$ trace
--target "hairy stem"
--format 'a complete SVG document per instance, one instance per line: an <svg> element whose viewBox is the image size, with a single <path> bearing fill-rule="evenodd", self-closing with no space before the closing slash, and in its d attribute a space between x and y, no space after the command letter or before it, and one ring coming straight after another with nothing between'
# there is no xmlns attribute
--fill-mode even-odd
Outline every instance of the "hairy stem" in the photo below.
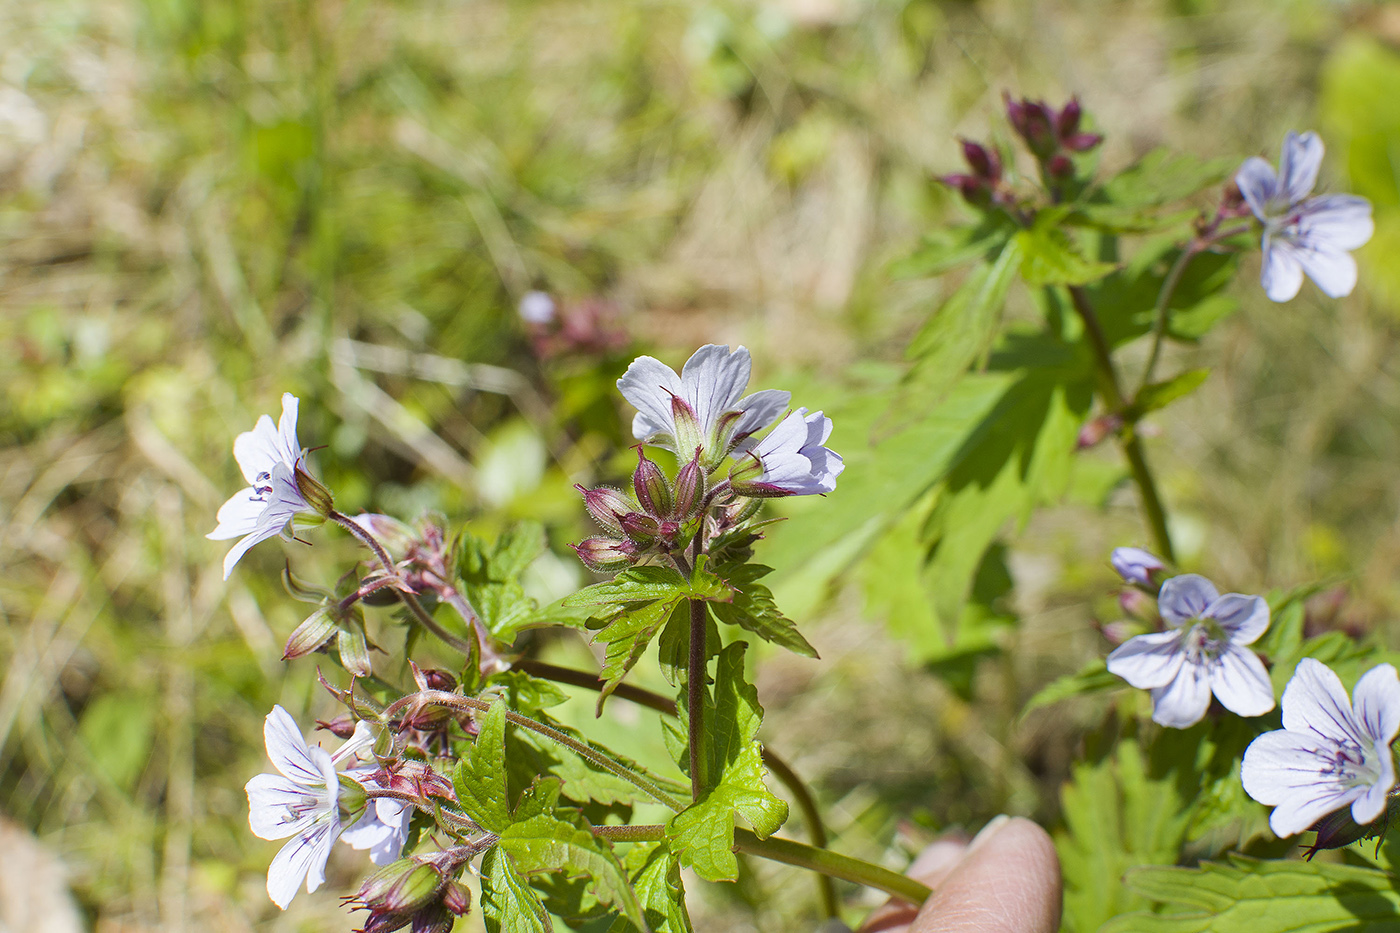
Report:
<svg viewBox="0 0 1400 933"><path fill-rule="evenodd" d="M1139 491L1141 506L1156 548L1165 559L1174 563L1175 556L1161 499L1133 424L1125 424L1119 435L1119 441L1129 465L1131 476ZM1081 287L1069 287L1073 306L1084 324L1099 375L1100 389L1106 404L1113 411L1121 414L1126 406L1117 372L1112 359L1109 345L1096 314L1086 292Z"/></svg>
<svg viewBox="0 0 1400 933"><path fill-rule="evenodd" d="M689 760L693 800L699 800L706 785L705 776L702 772L704 760L702 751L704 716L703 712L704 688L707 672L706 656L707 638L707 610L703 601L692 598L689 602L690 624L689 654L687 672L687 699ZM695 534L692 549L691 567L698 566L703 544L703 528Z"/></svg>
<svg viewBox="0 0 1400 933"><path fill-rule="evenodd" d="M532 659L522 659L514 663L514 668L536 677L600 692L605 682L589 672L550 664ZM613 689L613 695L671 716L677 715L676 703L672 699L642 688L624 683Z"/></svg>
<svg viewBox="0 0 1400 933"><path fill-rule="evenodd" d="M668 794L644 776L635 772L586 743L580 741L557 729L511 710L506 709L504 714L507 721L542 735L567 748L599 767L631 783L656 800L674 810L679 811L685 808L685 804ZM414 702L424 702L455 709L484 710L490 709L491 703L474 697L468 697L442 691L421 691L398 700L383 712L387 718Z"/></svg>
<svg viewBox="0 0 1400 933"><path fill-rule="evenodd" d="M736 828L734 850L805 868L822 874L879 889L915 905L922 904L932 892L930 888L915 880L876 865L791 840L774 837L760 839L750 831Z"/></svg>
<svg viewBox="0 0 1400 933"><path fill-rule="evenodd" d="M395 587L395 592L420 624L446 644L465 655L471 655L472 645L443 628L422 605L415 594L409 590ZM332 509L326 517L346 530L372 550L386 573L398 579L400 575L386 551L370 533L347 516Z"/></svg>

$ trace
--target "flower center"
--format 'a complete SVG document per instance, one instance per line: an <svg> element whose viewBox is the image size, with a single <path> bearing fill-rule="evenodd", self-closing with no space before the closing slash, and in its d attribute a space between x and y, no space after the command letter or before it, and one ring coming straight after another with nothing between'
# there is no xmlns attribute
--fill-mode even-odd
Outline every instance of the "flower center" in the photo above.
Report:
<svg viewBox="0 0 1400 933"><path fill-rule="evenodd" d="M310 793L301 796L296 800L285 805L285 813L280 822L284 825L294 823L300 820L308 813L313 813L318 810L324 809L324 801Z"/></svg>
<svg viewBox="0 0 1400 933"><path fill-rule="evenodd" d="M1198 619L1192 625L1185 638L1184 649L1188 662L1215 661L1221 654L1228 638L1218 624L1209 619Z"/></svg>
<svg viewBox="0 0 1400 933"><path fill-rule="evenodd" d="M1331 748L1318 748L1316 754L1325 762L1319 773L1323 775L1335 775L1338 780L1349 786L1374 784L1379 776L1379 769L1375 761L1368 761L1367 748L1353 740L1349 739L1341 742L1332 739Z"/></svg>

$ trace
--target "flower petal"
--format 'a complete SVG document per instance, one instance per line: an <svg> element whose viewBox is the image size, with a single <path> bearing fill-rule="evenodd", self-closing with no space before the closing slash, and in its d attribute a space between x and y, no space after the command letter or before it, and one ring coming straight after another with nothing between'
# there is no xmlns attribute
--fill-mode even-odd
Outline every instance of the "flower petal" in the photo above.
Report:
<svg viewBox="0 0 1400 933"><path fill-rule="evenodd" d="M1387 747L1400 731L1400 679L1394 666L1387 663L1375 666L1359 679L1353 691L1354 716L1365 733L1381 748ZM1388 753L1381 756L1387 762L1391 759Z"/></svg>
<svg viewBox="0 0 1400 933"><path fill-rule="evenodd" d="M707 435L722 413L734 409L748 384L751 371L750 353L743 345L731 353L728 346L711 344L698 349L684 365L681 377L685 397L695 411L703 434Z"/></svg>
<svg viewBox="0 0 1400 933"><path fill-rule="evenodd" d="M1244 162L1235 174L1235 182L1253 213L1261 222L1267 220L1269 203L1273 200L1278 190L1278 181L1274 168L1265 160L1259 157L1252 157Z"/></svg>
<svg viewBox="0 0 1400 933"><path fill-rule="evenodd" d="M1312 784L1287 798L1270 815L1270 826L1274 833L1281 838L1297 834L1305 831L1324 816L1349 804L1366 794L1366 786L1345 787L1338 783Z"/></svg>
<svg viewBox="0 0 1400 933"><path fill-rule="evenodd" d="M1167 686L1177 677L1185 657L1181 644L1184 633L1179 629L1164 632L1144 634L1130 639L1110 653L1106 662L1108 671L1140 689L1153 689Z"/></svg>
<svg viewBox="0 0 1400 933"><path fill-rule="evenodd" d="M1152 582L1152 575L1157 571L1163 569L1165 565L1162 560L1144 549L1135 547L1118 547L1111 552L1110 562L1114 569L1126 582L1150 586Z"/></svg>
<svg viewBox="0 0 1400 933"><path fill-rule="evenodd" d="M247 482L253 485L258 485L262 476L271 472L273 465L281 460L279 452L280 442L277 430L269 416L263 414L257 421L252 431L241 433L235 438L233 450L235 458Z"/></svg>
<svg viewBox="0 0 1400 933"><path fill-rule="evenodd" d="M223 564L223 579L227 580L236 564L247 551L262 541L275 536L280 532L279 526L266 529L259 529L240 540L226 555Z"/></svg>
<svg viewBox="0 0 1400 933"><path fill-rule="evenodd" d="M1310 198L1300 206L1298 225L1310 242L1321 242L1336 250L1354 250L1365 244L1374 232L1371 203L1366 199L1355 195L1333 194Z"/></svg>
<svg viewBox="0 0 1400 933"><path fill-rule="evenodd" d="M315 750L330 758L320 747L309 748L292 717L284 708L277 704L265 719L264 736L268 756L279 772L295 783L308 788L326 787L324 770L317 758L313 757Z"/></svg>
<svg viewBox="0 0 1400 933"><path fill-rule="evenodd" d="M1232 593L1221 596L1206 609L1204 617L1216 620L1234 645L1247 645L1252 643L1268 628L1270 621L1270 611L1267 601L1260 597Z"/></svg>
<svg viewBox="0 0 1400 933"><path fill-rule="evenodd" d="M256 488L251 486L245 488L226 501L220 508L216 516L218 524L215 530L205 536L211 540L226 540L252 533L256 528L260 517L269 504L260 497Z"/></svg>
<svg viewBox="0 0 1400 933"><path fill-rule="evenodd" d="M1266 232L1263 239L1263 255L1261 265L1261 285L1270 300L1280 303L1288 301L1295 297L1301 288L1303 272L1296 249L1280 237L1272 237Z"/></svg>
<svg viewBox="0 0 1400 933"><path fill-rule="evenodd" d="M1311 733L1324 737L1336 743L1368 744L1354 716L1349 699L1338 677L1330 668L1313 658L1304 658L1298 665L1283 694L1283 726L1289 731L1306 734Z"/></svg>
<svg viewBox="0 0 1400 933"><path fill-rule="evenodd" d="M1183 574L1164 581L1158 597L1159 611L1167 625L1175 627L1200 617L1219 596L1215 587L1209 580L1197 574Z"/></svg>
<svg viewBox="0 0 1400 933"><path fill-rule="evenodd" d="M1352 803L1352 817L1361 826L1378 819L1385 811L1387 798L1391 789L1395 783L1395 771L1392 757L1388 749L1384 749L1380 759L1381 773L1375 783L1366 788L1366 793Z"/></svg>
<svg viewBox="0 0 1400 933"><path fill-rule="evenodd" d="M332 849L341 831L341 827L338 818L333 815L323 828L316 840L316 848L308 867L306 888L309 893L313 892L325 882L325 868L331 854Z"/></svg>
<svg viewBox="0 0 1400 933"><path fill-rule="evenodd" d="M791 394L783 390L763 390L740 399L733 408L744 412L734 426L734 436L740 439L741 445L737 452L742 453L746 448L742 446L742 440L774 422L790 404Z"/></svg>
<svg viewBox="0 0 1400 933"><path fill-rule="evenodd" d="M249 802L249 820L251 831L262 839L280 839L300 832L315 819L313 815L305 815L299 818L292 818L291 807L302 803L308 795L308 788L290 780L283 776L263 773L254 777L244 786Z"/></svg>
<svg viewBox="0 0 1400 933"><path fill-rule="evenodd" d="M284 393L282 397L283 409L278 428L278 453L282 462L291 467L295 466L301 457L301 450L297 436L297 426L299 399L290 393Z"/></svg>
<svg viewBox="0 0 1400 933"><path fill-rule="evenodd" d="M1285 137L1280 158L1278 199L1294 205L1308 196L1315 186L1324 152L1324 145L1315 132L1299 134L1291 131Z"/></svg>
<svg viewBox="0 0 1400 933"><path fill-rule="evenodd" d="M1344 251L1327 248L1305 249L1296 250L1297 260L1303 270L1322 292L1332 298L1340 298L1348 295L1354 290L1358 276L1357 264L1352 256Z"/></svg>
<svg viewBox="0 0 1400 933"><path fill-rule="evenodd" d="M1182 729L1189 727L1202 719L1209 706L1211 693L1211 677L1204 665L1186 662L1181 667L1177 675L1169 685L1151 690L1154 706L1152 720L1164 726Z"/></svg>
<svg viewBox="0 0 1400 933"><path fill-rule="evenodd" d="M1226 708L1242 717L1260 716L1276 707L1271 682L1267 672L1257 655L1238 644L1228 644L1211 670L1211 690Z"/></svg>
<svg viewBox="0 0 1400 933"><path fill-rule="evenodd" d="M642 356L633 361L617 383L619 391L638 411L633 423L633 436L644 441L657 434L674 435L671 401L673 396L681 396L683 391L680 377L668 366L649 356Z"/></svg>
<svg viewBox="0 0 1400 933"><path fill-rule="evenodd" d="M1246 750L1241 767L1241 781L1247 794L1262 804L1276 806L1289 797L1311 788L1322 780L1324 768L1329 766L1335 745L1325 740L1319 741L1316 736L1275 729L1253 740Z"/></svg>
<svg viewBox="0 0 1400 933"><path fill-rule="evenodd" d="M273 902L285 910L297 892L318 854L323 835L329 831L329 825L322 825L295 836L281 848L269 866L267 880L267 891Z"/></svg>

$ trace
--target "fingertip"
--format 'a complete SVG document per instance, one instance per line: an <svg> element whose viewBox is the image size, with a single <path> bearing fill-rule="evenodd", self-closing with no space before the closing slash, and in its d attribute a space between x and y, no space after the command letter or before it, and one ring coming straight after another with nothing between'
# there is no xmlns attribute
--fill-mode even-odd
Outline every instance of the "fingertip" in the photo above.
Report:
<svg viewBox="0 0 1400 933"><path fill-rule="evenodd" d="M1049 835L1037 824L1022 818L1011 818L999 825L987 827L974 841L966 856L945 878L919 912L911 928L912 933L1054 933L1059 929L1062 883L1058 858Z"/></svg>

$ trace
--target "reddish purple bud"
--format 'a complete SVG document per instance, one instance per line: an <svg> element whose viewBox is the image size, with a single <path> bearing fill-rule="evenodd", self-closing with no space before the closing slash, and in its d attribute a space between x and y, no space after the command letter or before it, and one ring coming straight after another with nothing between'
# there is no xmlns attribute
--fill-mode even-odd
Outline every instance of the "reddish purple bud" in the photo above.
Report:
<svg viewBox="0 0 1400 933"><path fill-rule="evenodd" d="M444 906L458 916L465 916L470 910L471 905L470 890L455 882L449 882L444 889L442 896L442 902Z"/></svg>
<svg viewBox="0 0 1400 933"><path fill-rule="evenodd" d="M995 150L990 150L975 142L968 140L961 140L962 151L965 159L977 177L993 183L999 181L1001 177L1001 164L1000 159Z"/></svg>
<svg viewBox="0 0 1400 933"><path fill-rule="evenodd" d="M646 457L644 451L638 447L639 463L633 475L633 485L636 498L643 511L652 516L663 517L671 514L674 506L674 498L665 474L657 464Z"/></svg>
<svg viewBox="0 0 1400 933"><path fill-rule="evenodd" d="M1015 101L1005 94L1008 120L1014 129L1025 141L1033 152L1040 158L1048 158L1056 149L1056 135L1054 125L1054 115L1047 105L1042 102L1025 99Z"/></svg>
<svg viewBox="0 0 1400 933"><path fill-rule="evenodd" d="M1082 108L1077 96L1071 98L1056 117L1056 127L1057 135L1062 139L1072 136L1077 132L1082 116Z"/></svg>
<svg viewBox="0 0 1400 933"><path fill-rule="evenodd" d="M621 525L624 533L630 542L640 548L646 548L653 544L660 530L660 523L653 517L635 512L631 512L621 517Z"/></svg>
<svg viewBox="0 0 1400 933"><path fill-rule="evenodd" d="M618 521L619 516L637 508L636 504L627 496L619 490L604 486L588 489L576 484L574 488L583 495L586 509L598 525L611 534L621 534L621 527Z"/></svg>
<svg viewBox="0 0 1400 933"><path fill-rule="evenodd" d="M1115 434L1123 426L1123 418L1117 414L1107 414L1096 417L1085 423L1078 434L1077 443L1077 449L1086 449L1095 446L1111 434Z"/></svg>
<svg viewBox="0 0 1400 933"><path fill-rule="evenodd" d="M1126 621L1117 621L1098 625L1099 631L1108 642L1116 647L1122 644L1137 633L1136 628Z"/></svg>
<svg viewBox="0 0 1400 933"><path fill-rule="evenodd" d="M683 519L691 517L698 509L705 494L705 472L699 462L699 452L678 471L675 490L674 516Z"/></svg>
<svg viewBox="0 0 1400 933"><path fill-rule="evenodd" d="M1102 134L1086 133L1077 133L1061 139L1063 147L1073 152L1085 152L1099 145L1103 139Z"/></svg>
<svg viewBox="0 0 1400 933"><path fill-rule="evenodd" d="M451 933L456 917L443 905L438 903L429 905L413 913L411 929L412 933Z"/></svg>
<svg viewBox="0 0 1400 933"><path fill-rule="evenodd" d="M354 717L347 713L338 716L329 721L316 720L317 728L328 731L337 737L343 739L348 739L353 735L357 721Z"/></svg>
<svg viewBox="0 0 1400 933"><path fill-rule="evenodd" d="M957 189L966 202L974 206L983 207L991 203L993 193L985 180L974 175L960 174L951 174L940 176L938 180L945 184Z"/></svg>
<svg viewBox="0 0 1400 933"><path fill-rule="evenodd" d="M1073 177L1074 169L1072 161L1066 156L1062 154L1058 154L1050 158L1046 166L1047 173L1052 177L1059 179L1068 179Z"/></svg>
<svg viewBox="0 0 1400 933"><path fill-rule="evenodd" d="M1120 592L1119 599L1120 608L1130 617L1139 621L1155 625L1160 619L1156 600L1138 588L1126 588Z"/></svg>
<svg viewBox="0 0 1400 933"><path fill-rule="evenodd" d="M410 659L410 664L415 681L420 690L435 690L449 692L455 690L457 683L456 678L449 672L437 669L423 669Z"/></svg>
<svg viewBox="0 0 1400 933"><path fill-rule="evenodd" d="M625 569L634 563L635 546L629 542L601 536L593 536L575 545L570 545L585 565L595 572L606 573Z"/></svg>

